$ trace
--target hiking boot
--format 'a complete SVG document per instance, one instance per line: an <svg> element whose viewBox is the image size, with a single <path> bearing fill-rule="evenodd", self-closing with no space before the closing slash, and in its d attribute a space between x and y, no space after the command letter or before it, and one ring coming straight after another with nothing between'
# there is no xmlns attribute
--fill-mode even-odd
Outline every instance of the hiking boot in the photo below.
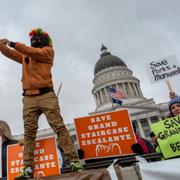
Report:
<svg viewBox="0 0 180 180"><path fill-rule="evenodd" d="M70 162L70 167L72 171L81 172L85 170L83 166L81 165L79 161L75 161L71 163Z"/></svg>
<svg viewBox="0 0 180 180"><path fill-rule="evenodd" d="M31 166L27 166L29 167L24 168L22 174L21 175L14 178L14 180L25 180L33 178L33 171Z"/></svg>

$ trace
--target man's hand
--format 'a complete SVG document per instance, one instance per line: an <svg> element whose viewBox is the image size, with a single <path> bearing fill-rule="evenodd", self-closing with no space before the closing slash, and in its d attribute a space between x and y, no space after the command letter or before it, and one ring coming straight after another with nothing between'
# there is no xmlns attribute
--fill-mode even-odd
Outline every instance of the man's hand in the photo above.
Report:
<svg viewBox="0 0 180 180"><path fill-rule="evenodd" d="M10 41L7 39L0 39L0 43L4 44L9 46L11 42L12 41Z"/></svg>

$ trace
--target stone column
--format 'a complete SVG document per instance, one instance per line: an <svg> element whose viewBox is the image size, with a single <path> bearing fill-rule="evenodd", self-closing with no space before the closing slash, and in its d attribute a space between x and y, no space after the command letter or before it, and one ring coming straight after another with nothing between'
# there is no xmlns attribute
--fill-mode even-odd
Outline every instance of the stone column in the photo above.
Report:
<svg viewBox="0 0 180 180"><path fill-rule="evenodd" d="M123 92L124 92L122 85L122 83L119 83L118 85L118 89Z"/></svg>
<svg viewBox="0 0 180 180"><path fill-rule="evenodd" d="M133 96L133 92L131 87L131 83L128 83L128 84L130 91L131 96Z"/></svg>
<svg viewBox="0 0 180 180"><path fill-rule="evenodd" d="M143 96L139 83L138 85L137 83L139 91L141 96Z"/></svg>
<svg viewBox="0 0 180 180"><path fill-rule="evenodd" d="M139 95L137 91L135 83L133 83L133 85L135 92L135 96L138 96Z"/></svg>
<svg viewBox="0 0 180 180"><path fill-rule="evenodd" d="M149 128L151 124L151 120L149 116L147 119L147 121L149 125Z"/></svg>
<svg viewBox="0 0 180 180"><path fill-rule="evenodd" d="M142 96L141 95L138 84L135 84L138 94L138 96Z"/></svg>
<svg viewBox="0 0 180 180"><path fill-rule="evenodd" d="M123 90L126 96L128 96L126 90L124 83L122 83Z"/></svg>
<svg viewBox="0 0 180 180"><path fill-rule="evenodd" d="M100 96L99 91L96 92L97 96L97 101L99 107L100 104Z"/></svg>
<svg viewBox="0 0 180 180"><path fill-rule="evenodd" d="M118 85L119 84L115 84L116 90L119 90Z"/></svg>
<svg viewBox="0 0 180 180"><path fill-rule="evenodd" d="M98 91L100 92L100 95L101 101L100 101L102 105L104 101L103 100L102 90Z"/></svg>
<svg viewBox="0 0 180 180"><path fill-rule="evenodd" d="M145 137L144 132L141 125L140 120L137 120L138 127L139 131L139 135L144 138Z"/></svg>
<svg viewBox="0 0 180 180"><path fill-rule="evenodd" d="M106 99L108 103L109 97L109 92L107 92L107 88L104 88Z"/></svg>

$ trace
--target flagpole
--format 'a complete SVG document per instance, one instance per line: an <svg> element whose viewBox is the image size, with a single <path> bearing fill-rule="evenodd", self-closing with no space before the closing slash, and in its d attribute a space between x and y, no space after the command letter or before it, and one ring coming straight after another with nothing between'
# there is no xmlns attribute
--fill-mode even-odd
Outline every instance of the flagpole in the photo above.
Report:
<svg viewBox="0 0 180 180"><path fill-rule="evenodd" d="M58 89L57 94L57 98L59 95L60 91L62 87L62 81Z"/></svg>
<svg viewBox="0 0 180 180"><path fill-rule="evenodd" d="M111 98L112 110L114 110L115 109L113 105L113 101L111 96L110 98Z"/></svg>

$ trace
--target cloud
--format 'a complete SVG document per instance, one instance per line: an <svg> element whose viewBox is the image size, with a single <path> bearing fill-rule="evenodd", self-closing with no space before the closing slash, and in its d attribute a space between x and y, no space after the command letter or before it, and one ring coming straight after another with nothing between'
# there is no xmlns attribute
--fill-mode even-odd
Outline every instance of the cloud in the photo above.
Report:
<svg viewBox="0 0 180 180"><path fill-rule="evenodd" d="M133 73L141 82L142 91L145 97L153 98L158 102L163 102L168 100L168 91L165 83L154 84L150 84L145 68L145 64L153 59L158 60L171 54L175 54L178 60L180 59L180 45L179 32L180 28L179 21L180 12L178 8L180 4L179 0L169 1L165 2L161 0L144 1L136 0L131 2L124 0L115 0L111 1L107 0L99 1L78 0L76 1L64 0L42 1L44 0L18 1L7 0L1 3L0 20L0 38L7 38L13 41L18 41L29 44L28 34L31 29L37 27L41 27L47 31L52 37L55 50L55 63L52 72L56 92L61 81L63 84L59 98L61 110L65 123L70 123L74 118L86 115L95 109L95 102L91 92L93 85L93 77L94 67L100 56L100 50L102 42L108 49L108 51L122 59L133 72ZM22 108L21 95L21 67L16 63L0 55L0 119L6 120L10 125L13 134L18 134L23 132ZM180 92L179 82L179 77L171 80L172 86L176 92ZM45 117L42 116L39 123L40 129L49 127L45 121Z"/></svg>

